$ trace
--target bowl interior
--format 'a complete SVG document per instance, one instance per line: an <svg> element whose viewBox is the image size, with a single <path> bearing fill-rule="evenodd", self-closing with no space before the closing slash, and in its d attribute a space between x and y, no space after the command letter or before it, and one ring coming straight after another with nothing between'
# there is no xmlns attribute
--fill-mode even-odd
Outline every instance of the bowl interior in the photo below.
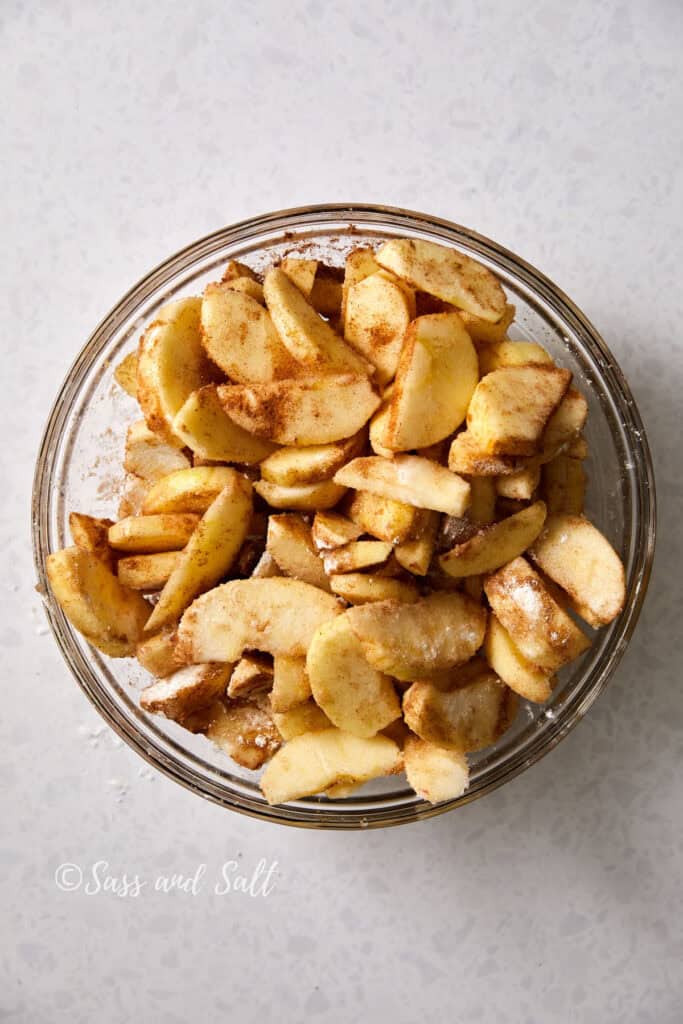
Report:
<svg viewBox="0 0 683 1024"><path fill-rule="evenodd" d="M563 294L533 268L491 242L463 228L414 214L372 207L326 207L272 215L216 232L162 264L129 292L94 333L72 367L51 414L37 466L33 508L36 566L43 587L45 554L70 543L67 514L72 510L115 516L123 480L122 456L127 425L141 416L135 403L116 384L112 375L117 362L136 346L140 332L169 299L200 293L206 283L219 277L228 258L240 259L259 271L286 254L310 256L341 267L349 250L393 236L425 238L454 245L494 269L518 311L511 337L536 340L574 374L574 382L587 398L590 411L585 435L589 446L587 513L624 558L629 590L628 605L619 620L597 634L589 652L561 674L552 698L543 707L522 702L516 722L496 746L471 757L471 785L464 798L432 808L416 797L401 778L382 779L343 801L314 798L270 809L258 792L258 775L237 767L202 736L194 736L171 722L145 714L137 707L137 694L149 678L134 660L110 660L91 648L70 626L48 593L46 603L50 624L75 677L98 709L125 740L151 762L187 786L226 806L276 821L312 827L351 828L395 824L442 811L480 796L535 761L558 741L586 711L614 669L635 624L648 577L654 538L654 496L649 455L638 413L617 365L593 328Z"/></svg>

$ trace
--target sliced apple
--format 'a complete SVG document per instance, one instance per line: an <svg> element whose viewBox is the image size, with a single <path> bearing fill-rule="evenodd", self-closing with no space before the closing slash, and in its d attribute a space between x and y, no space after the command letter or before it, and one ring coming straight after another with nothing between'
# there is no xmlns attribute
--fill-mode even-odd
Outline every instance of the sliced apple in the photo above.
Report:
<svg viewBox="0 0 683 1024"><path fill-rule="evenodd" d="M529 551L531 557L544 573L567 593L575 610L591 625L598 628L611 622L623 609L626 597L624 568L620 558L604 535L584 516L563 514L549 517L541 534Z"/></svg>
<svg viewBox="0 0 683 1024"><path fill-rule="evenodd" d="M302 447L335 442L355 435L368 420L379 404L380 400L366 376L341 375L324 377L318 380L295 381L291 380L248 387L235 385L218 387L218 394L224 409L230 418L250 432L281 444Z"/></svg>
<svg viewBox="0 0 683 1024"><path fill-rule="evenodd" d="M484 645L484 652L487 662L498 676L514 691L525 699L543 704L551 695L555 679L551 672L542 670L525 658L509 634L492 613L489 618Z"/></svg>
<svg viewBox="0 0 683 1024"><path fill-rule="evenodd" d="M481 380L474 391L467 414L468 430L484 452L495 455L534 455L539 449L545 427L568 389L572 374L569 370L541 364L531 364L520 366L506 366L490 373Z"/></svg>
<svg viewBox="0 0 683 1024"><path fill-rule="evenodd" d="M281 713L273 713L274 721L279 733L283 740L290 740L307 733L316 732L330 728L332 724L324 712L311 698Z"/></svg>
<svg viewBox="0 0 683 1024"><path fill-rule="evenodd" d="M346 259L342 289L341 308L342 323L344 323L348 293L353 286L372 274L380 270L379 266L374 257L374 250L367 248L358 248L350 252Z"/></svg>
<svg viewBox="0 0 683 1024"><path fill-rule="evenodd" d="M313 635L321 624L341 613L342 609L334 597L306 583L283 577L261 579L234 580L217 587L195 601L183 615L178 632L179 647L188 661L237 661L245 649L254 649L276 655L305 656Z"/></svg>
<svg viewBox="0 0 683 1024"><path fill-rule="evenodd" d="M320 626L313 638L307 654L306 669L315 701L335 726L357 736L368 737L376 734L401 714L401 707L390 678L370 665L365 658L363 647L351 628L348 613Z"/></svg>
<svg viewBox="0 0 683 1024"><path fill-rule="evenodd" d="M493 344L482 345L478 352L480 373L482 377L495 370L505 366L515 366L535 363L540 364L553 364L553 359L543 347L533 342L502 340Z"/></svg>
<svg viewBox="0 0 683 1024"><path fill-rule="evenodd" d="M177 564L180 555L180 551L163 551L150 554L140 554L119 558L117 566L117 575L122 585L141 591L154 591L159 590L164 586Z"/></svg>
<svg viewBox="0 0 683 1024"><path fill-rule="evenodd" d="M191 715L207 707L225 693L232 666L223 664L202 664L183 667L168 677L152 684L143 689L140 695L140 707L151 714L158 714L182 724Z"/></svg>
<svg viewBox="0 0 683 1024"><path fill-rule="evenodd" d="M344 341L310 304L298 288L280 268L273 268L265 275L264 288L265 298L272 321L283 344L291 354L294 360L310 372L367 374L370 367L367 361L347 345Z"/></svg>
<svg viewBox="0 0 683 1024"><path fill-rule="evenodd" d="M69 515L69 528L73 541L76 546L97 556L110 570L114 571L115 561L114 556L108 542L108 532L113 523L112 519L94 517L72 511Z"/></svg>
<svg viewBox="0 0 683 1024"><path fill-rule="evenodd" d="M267 549L285 575L305 582L325 590L330 591L329 582L321 559L312 539L310 526L302 516L289 514L287 515L271 515L268 522Z"/></svg>
<svg viewBox="0 0 683 1024"><path fill-rule="evenodd" d="M227 696L232 699L253 697L255 695L270 691L273 685L274 672L273 661L266 655L253 652L244 655L233 668L229 678L227 689Z"/></svg>
<svg viewBox="0 0 683 1024"><path fill-rule="evenodd" d="M496 492L502 497L524 501L531 500L539 484L541 472L540 465L532 460L529 465L512 474L502 476L496 480Z"/></svg>
<svg viewBox="0 0 683 1024"><path fill-rule="evenodd" d="M367 660L376 668L401 680L411 681L451 667L470 658L483 643L486 624L486 610L460 593L434 593L412 604L390 601L371 603L351 608L347 613L351 627L363 646Z"/></svg>
<svg viewBox="0 0 683 1024"><path fill-rule="evenodd" d="M513 456L493 455L484 451L481 444L468 429L456 435L450 447L448 462L449 469L453 472L480 477L500 476L514 474L520 467L520 459Z"/></svg>
<svg viewBox="0 0 683 1024"><path fill-rule="evenodd" d="M95 554L75 546L48 555L46 565L48 580L53 594L70 623L96 648L112 657L125 657L133 655L151 611L150 606L139 593L123 586Z"/></svg>
<svg viewBox="0 0 683 1024"><path fill-rule="evenodd" d="M412 684L403 697L404 719L409 728L422 739L441 747L466 753L476 751L492 745L504 732L509 722L508 688L488 666L483 664L481 673L458 687L445 691L428 682L421 681Z"/></svg>
<svg viewBox="0 0 683 1024"><path fill-rule="evenodd" d="M392 379L395 375L405 332L410 322L415 316L415 298L413 292L381 271L364 278L347 291L344 331L345 338L349 345L375 367L377 380L380 385Z"/></svg>
<svg viewBox="0 0 683 1024"><path fill-rule="evenodd" d="M236 472L231 481L211 504L199 522L181 555L162 592L148 624L150 632L177 619L180 615L197 596L215 585L231 568L248 533L252 515L252 496L250 482Z"/></svg>
<svg viewBox="0 0 683 1024"><path fill-rule="evenodd" d="M246 295L258 302L261 306L265 307L265 301L263 287L261 283L250 278L246 277L238 277L225 284L226 288Z"/></svg>
<svg viewBox="0 0 683 1024"><path fill-rule="evenodd" d="M171 513L178 512L204 513L225 486L232 485L238 472L230 467L212 467L204 466L175 471L155 482L146 494L142 507L143 514Z"/></svg>
<svg viewBox="0 0 683 1024"><path fill-rule="evenodd" d="M311 687L306 671L306 657L293 657L285 655L279 655L274 660L274 670L273 685L270 699L273 712L278 713L287 712L311 698Z"/></svg>
<svg viewBox="0 0 683 1024"><path fill-rule="evenodd" d="M470 538L458 544L439 558L439 564L442 570L454 577L466 577L493 571L522 554L534 541L542 530L546 515L546 505L540 501L496 523L481 528Z"/></svg>
<svg viewBox="0 0 683 1024"><path fill-rule="evenodd" d="M413 506L365 491L357 491L349 504L348 514L352 521L361 527L364 532L393 544L401 543L411 536L419 520L419 511Z"/></svg>
<svg viewBox="0 0 683 1024"><path fill-rule="evenodd" d="M367 436L366 431L362 430L351 437L334 443L307 447L282 447L263 461L260 466L262 479L283 486L294 486L319 482L330 479L346 462L354 457L362 448Z"/></svg>
<svg viewBox="0 0 683 1024"><path fill-rule="evenodd" d="M139 641L135 650L135 656L143 667L152 675L158 678L166 678L183 666L184 662L176 650L176 624L172 623L158 632Z"/></svg>
<svg viewBox="0 0 683 1024"><path fill-rule="evenodd" d="M449 750L427 742L411 734L406 740L404 747L404 765L408 783L418 796L432 804L459 798L466 790L469 783L469 770L466 756L459 751Z"/></svg>
<svg viewBox="0 0 683 1024"><path fill-rule="evenodd" d="M117 551L136 553L146 553L176 551L185 547L199 521L199 515L175 513L167 514L133 516L120 520L109 528L108 539L110 547Z"/></svg>
<svg viewBox="0 0 683 1024"><path fill-rule="evenodd" d="M318 267L318 261L298 258L286 258L280 263L279 268L298 289L307 300L309 301L314 284Z"/></svg>
<svg viewBox="0 0 683 1024"><path fill-rule="evenodd" d="M228 416L219 400L216 386L208 385L191 394L174 419L173 428L175 433L196 455L209 460L247 464L258 463L272 453L276 447L270 442L250 433L241 427Z"/></svg>
<svg viewBox="0 0 683 1024"><path fill-rule="evenodd" d="M177 438L171 445L158 434L150 430L144 420L133 423L128 429L126 437L124 468L130 473L147 481L153 482L173 471L190 467L189 459L179 448Z"/></svg>
<svg viewBox="0 0 683 1024"><path fill-rule="evenodd" d="M267 698L257 698L250 699L216 701L210 708L210 717L206 731L207 738L227 754L239 765L250 770L256 770L272 757L282 744L268 707Z"/></svg>
<svg viewBox="0 0 683 1024"><path fill-rule="evenodd" d="M229 378L241 384L264 383L293 376L297 373L296 363L282 343L269 314L258 301L246 294L234 290L229 283L212 283L207 286L201 305L201 329L204 348L215 364L220 367Z"/></svg>
<svg viewBox="0 0 683 1024"><path fill-rule="evenodd" d="M405 334L389 406L388 419L379 439L383 446L394 451L403 451L428 446L449 436L464 420L479 377L476 351L457 312L420 317L412 321Z"/></svg>
<svg viewBox="0 0 683 1024"><path fill-rule="evenodd" d="M539 458L541 463L548 462L575 440L584 428L588 414L588 406L585 397L575 389L570 388L549 420L543 433Z"/></svg>
<svg viewBox="0 0 683 1024"><path fill-rule="evenodd" d="M421 508L431 509L453 515L462 515L469 503L470 497L470 485L460 477L426 458L414 455L400 455L391 460L375 456L354 459L335 474L335 482L351 488L365 491Z"/></svg>
<svg viewBox="0 0 683 1024"><path fill-rule="evenodd" d="M392 239L384 244L378 251L375 258L379 264L416 288L491 323L498 323L506 313L506 300L504 291L495 276L481 263L454 249L421 239Z"/></svg>
<svg viewBox="0 0 683 1024"><path fill-rule="evenodd" d="M520 557L513 560L486 579L484 589L492 610L523 656L533 664L549 672L555 671L582 654L590 645L590 640L553 598L542 580L525 559Z"/></svg>
<svg viewBox="0 0 683 1024"><path fill-rule="evenodd" d="M417 523L414 530L416 536L396 545L394 549L395 559L401 567L416 575L423 576L427 574L433 557L440 520L439 514L435 511L427 509L422 509Z"/></svg>
<svg viewBox="0 0 683 1024"><path fill-rule="evenodd" d="M374 602L391 600L398 602L414 603L418 600L420 595L417 586L411 582L399 579L371 574L353 573L330 576L330 585L333 592L351 604L358 605Z"/></svg>
<svg viewBox="0 0 683 1024"><path fill-rule="evenodd" d="M379 541L353 541L327 553L323 556L324 572L331 575L349 572L355 573L360 570L385 563L392 551L392 545L387 542Z"/></svg>
<svg viewBox="0 0 683 1024"><path fill-rule="evenodd" d="M401 762L401 754L396 744L385 736L379 735L369 738L356 737L337 729L328 729L319 732L309 733L294 738L277 753L265 770L260 783L262 791L269 804L279 804L325 791L339 783L362 783L396 771Z"/></svg>
<svg viewBox="0 0 683 1024"><path fill-rule="evenodd" d="M201 341L200 321L201 299L194 297L172 302L160 309L157 318L144 333L139 344L137 371L137 398L149 428L172 443L175 439L172 425L174 417L190 394L208 382L211 372Z"/></svg>
<svg viewBox="0 0 683 1024"><path fill-rule="evenodd" d="M312 539L317 550L324 551L340 547L357 539L363 532L362 527L339 513L320 511L315 514L312 529Z"/></svg>
<svg viewBox="0 0 683 1024"><path fill-rule="evenodd" d="M507 331L514 320L516 312L515 305L506 304L502 317L495 323L477 316L462 309L458 310L465 327L473 341L483 350L491 345L503 342L506 337Z"/></svg>
<svg viewBox="0 0 683 1024"><path fill-rule="evenodd" d="M259 495L273 508L306 511L326 510L337 504L345 493L346 489L330 480L317 483L286 487L262 480L255 483L254 488Z"/></svg>

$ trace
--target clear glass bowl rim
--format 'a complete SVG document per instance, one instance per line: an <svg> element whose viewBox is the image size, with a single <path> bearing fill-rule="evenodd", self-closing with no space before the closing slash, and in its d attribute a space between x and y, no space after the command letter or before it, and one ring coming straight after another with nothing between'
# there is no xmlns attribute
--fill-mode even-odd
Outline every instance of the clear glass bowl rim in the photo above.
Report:
<svg viewBox="0 0 683 1024"><path fill-rule="evenodd" d="M195 241L160 263L134 285L99 323L70 367L51 409L36 460L32 499L32 540L39 593L43 595L48 622L65 661L85 694L112 729L147 762L185 787L221 805L259 819L306 828L354 829L391 826L436 816L480 797L511 780L554 748L584 716L612 677L636 627L651 575L656 535L656 499L653 463L642 419L623 373L598 331L566 294L536 268L497 243L455 222L422 213L374 204L337 203L292 208L261 215L222 228ZM296 804L276 808L229 793L146 740L109 700L95 672L85 662L75 642L72 630L46 584L45 560L49 550L49 512L53 471L66 417L83 378L122 321L169 279L231 242L237 243L266 230L298 230L323 222L359 223L377 230L387 226L440 231L445 238L452 233L452 241L463 238L469 246L510 269L539 297L557 310L572 327L598 365L604 383L616 405L631 442L637 485L636 553L630 597L601 661L583 682L581 701L567 714L561 711L550 729L523 752L494 767L485 782L458 799L433 806L423 802L383 809L380 805L363 815L343 808L343 801L299 809Z"/></svg>

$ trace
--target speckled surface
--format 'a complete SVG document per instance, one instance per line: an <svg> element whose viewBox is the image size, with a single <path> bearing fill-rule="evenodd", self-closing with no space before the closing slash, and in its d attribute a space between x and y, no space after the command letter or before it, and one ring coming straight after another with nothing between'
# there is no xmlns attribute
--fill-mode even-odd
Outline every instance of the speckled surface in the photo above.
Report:
<svg viewBox="0 0 683 1024"><path fill-rule="evenodd" d="M0 837L0 1019L25 1024L215 1021L412 1021L433 1017L475 1022L634 1022L674 1024L682 1019L681 684L680 396L683 391L681 341L683 10L676 1L607 2L311 3L6 3L0 25L4 111L2 176L4 373L1 530L4 690L0 735L3 822ZM611 686L585 722L548 758L504 789L454 815L396 831L343 835L284 830L227 814L150 771L102 725L60 660L34 594L27 505L36 446L57 385L92 327L130 284L167 254L215 227L263 211L305 203L356 199L423 209L470 225L524 255L564 287L600 328L632 382L654 449L662 509L656 574L636 638ZM224 861L250 876L264 860L270 895L215 894ZM137 896L83 891L94 863L148 883ZM205 863L197 894L153 891L157 875L194 874ZM63 862L79 865L86 877L77 892L58 888L54 873Z"/></svg>

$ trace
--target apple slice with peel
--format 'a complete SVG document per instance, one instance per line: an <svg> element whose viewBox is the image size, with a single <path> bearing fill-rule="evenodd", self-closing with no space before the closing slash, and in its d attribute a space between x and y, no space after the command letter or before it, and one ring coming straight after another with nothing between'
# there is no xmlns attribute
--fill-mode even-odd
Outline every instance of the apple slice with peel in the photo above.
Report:
<svg viewBox="0 0 683 1024"><path fill-rule="evenodd" d="M178 559L177 564L166 583L148 623L149 630L154 631L178 618L184 610L197 596L215 585L230 569L246 538L252 517L252 496L250 482L236 472L232 479L208 508Z"/></svg>
<svg viewBox="0 0 683 1024"><path fill-rule="evenodd" d="M366 737L373 736L401 715L401 707L390 678L370 665L365 657L363 647L351 628L347 613L320 626L311 642L307 656L306 667L314 699L334 725L357 736Z"/></svg>
<svg viewBox="0 0 683 1024"><path fill-rule="evenodd" d="M334 597L306 583L284 577L273 577L231 581L215 588L195 601L182 617L178 632L179 649L188 661L237 661L245 649L252 649L276 655L305 656L314 633L322 623L339 615L343 610Z"/></svg>
<svg viewBox="0 0 683 1024"><path fill-rule="evenodd" d="M457 798L465 792L469 783L469 770L467 760L464 754L459 751L444 749L410 734L406 739L404 747L404 763L407 780L418 796L433 804Z"/></svg>
<svg viewBox="0 0 683 1024"><path fill-rule="evenodd" d="M46 568L51 590L70 623L96 648L112 657L127 657L133 655L151 611L150 606L138 592L123 586L96 554L75 546L52 553L47 557Z"/></svg>
<svg viewBox="0 0 683 1024"><path fill-rule="evenodd" d="M414 455L400 455L391 460L373 456L353 459L335 474L335 482L354 489L362 490L421 508L430 509L461 517L470 502L470 485L465 480L429 459Z"/></svg>
<svg viewBox="0 0 683 1024"><path fill-rule="evenodd" d="M349 609L347 613L351 627L363 646L367 660L375 667L401 680L411 681L451 667L470 658L483 643L487 614L485 609L463 594L454 592L432 594L412 604L389 601L365 604Z"/></svg>
<svg viewBox="0 0 683 1024"><path fill-rule="evenodd" d="M136 380L136 396L149 428L172 443L176 440L172 427L173 419L191 392L209 382L211 371L201 340L200 322L201 298L191 297L169 303L160 310L157 318L143 334L139 347Z"/></svg>
<svg viewBox="0 0 683 1024"><path fill-rule="evenodd" d="M372 368L366 360L349 346L317 312L283 270L279 268L271 268L264 278L264 293L267 306L274 325L282 342L295 361L312 373L342 373L367 374Z"/></svg>
<svg viewBox="0 0 683 1024"><path fill-rule="evenodd" d="M361 783L398 771L401 763L401 753L396 743L382 735L366 738L357 737L337 729L327 729L322 731L304 734L293 739L277 752L266 768L260 782L261 789L269 804L279 804L325 791L340 783Z"/></svg>
<svg viewBox="0 0 683 1024"><path fill-rule="evenodd" d="M406 331L386 417L379 431L375 425L375 435L381 446L393 451L403 451L430 446L449 436L464 420L479 377L477 352L457 313L421 316L412 321Z"/></svg>
<svg viewBox="0 0 683 1024"><path fill-rule="evenodd" d="M323 377L318 380L289 380L253 386L225 385L218 388L219 399L228 416L249 432L281 444L300 447L332 443L356 434L368 420L381 401L366 376L341 375Z"/></svg>
<svg viewBox="0 0 683 1024"><path fill-rule="evenodd" d="M602 533L585 516L562 514L549 517L539 537L529 551L531 557L544 573L568 594L573 607L589 624L596 628L611 622L623 608L626 596L624 567L619 557Z"/></svg>
<svg viewBox="0 0 683 1024"><path fill-rule="evenodd" d="M391 239L378 250L375 257L379 265L392 272L414 287L493 324L499 322L506 312L506 300L504 291L495 276L482 264L457 250L428 241L416 239Z"/></svg>
<svg viewBox="0 0 683 1024"><path fill-rule="evenodd" d="M458 544L439 558L439 565L443 571L454 577L467 577L493 571L522 554L536 539L542 530L546 515L546 506L541 500L496 523L485 525L463 542Z"/></svg>

